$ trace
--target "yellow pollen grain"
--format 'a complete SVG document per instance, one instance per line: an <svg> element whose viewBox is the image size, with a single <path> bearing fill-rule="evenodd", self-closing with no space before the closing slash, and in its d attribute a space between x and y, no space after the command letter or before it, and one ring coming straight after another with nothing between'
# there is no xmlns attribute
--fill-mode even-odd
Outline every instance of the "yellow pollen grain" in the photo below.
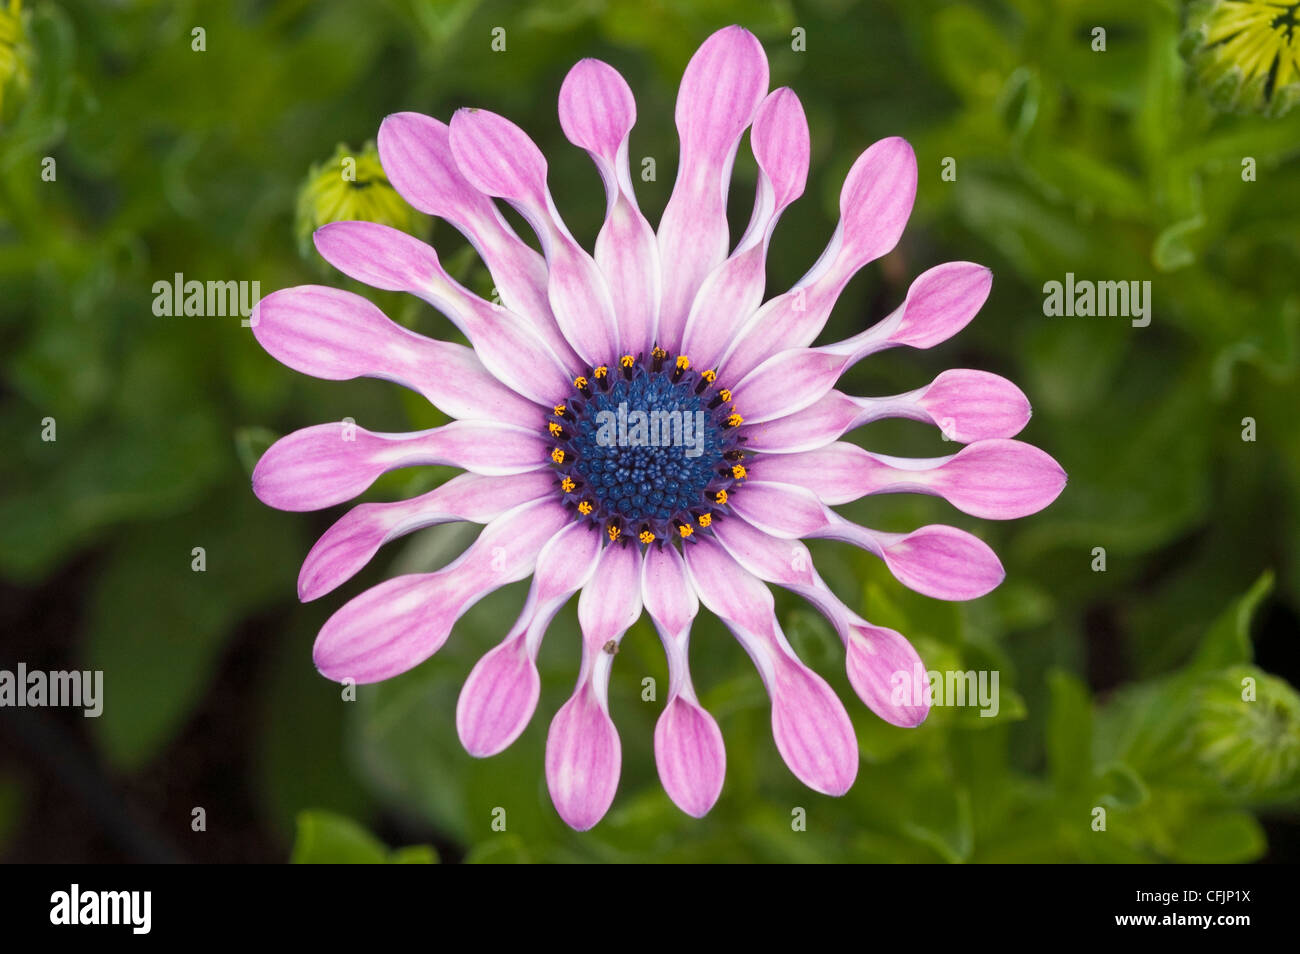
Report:
<svg viewBox="0 0 1300 954"><path fill-rule="evenodd" d="M701 515L696 519L700 527L705 528L709 527L712 519L712 514L706 513Z"/></svg>
<svg viewBox="0 0 1300 954"><path fill-rule="evenodd" d="M593 510L593 506L589 501L583 500L578 505L578 511L585 516L590 514Z"/></svg>
<svg viewBox="0 0 1300 954"><path fill-rule="evenodd" d="M716 380L716 371L711 369L701 373L701 377L707 382L711 384Z"/></svg>
<svg viewBox="0 0 1300 954"><path fill-rule="evenodd" d="M635 362L633 355L625 355L621 357L620 362L621 366L625 368L629 368L633 366Z"/></svg>
<svg viewBox="0 0 1300 954"><path fill-rule="evenodd" d="M553 413L557 416L563 416L567 409L565 404L558 404L553 409Z"/></svg>
<svg viewBox="0 0 1300 954"><path fill-rule="evenodd" d="M656 346L652 351L652 357L658 359L662 359L667 356L667 352L660 348Z"/></svg>
<svg viewBox="0 0 1300 954"><path fill-rule="evenodd" d="M736 463L731 469L732 476L736 479L743 479L746 475L746 470L744 466Z"/></svg>
<svg viewBox="0 0 1300 954"><path fill-rule="evenodd" d="M687 524L679 524L678 527L679 532L682 538L686 538L691 536L694 528Z"/></svg>
<svg viewBox="0 0 1300 954"><path fill-rule="evenodd" d="M551 435L558 436L562 433L562 428L557 422L550 422L548 425L548 429Z"/></svg>
<svg viewBox="0 0 1300 954"><path fill-rule="evenodd" d="M681 355L677 357L675 364L677 368L681 370L687 370L690 366L690 360L688 356L684 355Z"/></svg>
<svg viewBox="0 0 1300 954"><path fill-rule="evenodd" d="M562 464L565 459L565 452L559 448L554 448L551 454L551 459L558 464Z"/></svg>
<svg viewBox="0 0 1300 954"><path fill-rule="evenodd" d="M649 544L655 540L655 534L647 529L640 532L639 537L640 542L644 544Z"/></svg>
<svg viewBox="0 0 1300 954"><path fill-rule="evenodd" d="M579 376L574 379L574 386L580 390L586 388L589 383L587 378L583 376Z"/></svg>
<svg viewBox="0 0 1300 954"><path fill-rule="evenodd" d="M575 488L575 483L570 477L564 477L561 483L562 490L566 493L572 492Z"/></svg>
<svg viewBox="0 0 1300 954"><path fill-rule="evenodd" d="M607 525L607 533L611 543L618 540L620 533L620 528L614 524Z"/></svg>
<svg viewBox="0 0 1300 954"><path fill-rule="evenodd" d="M726 418L726 422L729 427L736 427L743 423L743 417L737 413L733 413Z"/></svg>
<svg viewBox="0 0 1300 954"><path fill-rule="evenodd" d="M594 370L593 375L596 379L602 379L607 376L608 370L607 366L599 366Z"/></svg>
<svg viewBox="0 0 1300 954"><path fill-rule="evenodd" d="M714 500L718 504L725 504L728 498L728 493L724 490L720 490L716 492Z"/></svg>
<svg viewBox="0 0 1300 954"><path fill-rule="evenodd" d="M719 396L723 402L729 402L732 396L732 392L728 389L722 389L718 392Z"/></svg>

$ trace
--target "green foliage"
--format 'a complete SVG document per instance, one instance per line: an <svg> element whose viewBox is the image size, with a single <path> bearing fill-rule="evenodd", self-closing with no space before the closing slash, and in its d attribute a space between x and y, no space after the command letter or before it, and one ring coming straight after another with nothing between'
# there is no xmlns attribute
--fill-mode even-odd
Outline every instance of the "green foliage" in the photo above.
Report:
<svg viewBox="0 0 1300 954"><path fill-rule="evenodd" d="M1203 87L1180 3L1052 0L766 0L762 2L418 0L202 4L186 0L108 8L91 0L23 5L24 81L5 84L0 119L0 423L0 576L19 593L54 594L81 607L66 642L84 667L105 669L109 703L89 731L106 767L136 782L180 764L177 741L201 709L223 713L219 675L253 683L250 787L260 829L297 862L437 861L431 848L391 850L362 827L389 817L471 861L1251 861L1268 851L1261 820L1294 821L1299 805L1296 690L1252 651L1252 622L1300 615L1300 346L1300 110L1225 114ZM247 480L258 455L282 432L348 416L377 431L433 426L440 415L386 383L310 381L266 357L237 318L157 317L152 284L174 277L260 282L263 291L317 280L363 291L402 324L447 337L451 326L419 301L361 288L298 252L300 188L311 172L332 169L338 144L372 141L384 115L409 108L446 118L461 104L487 107L516 119L546 150L554 196L578 239L590 245L605 207L591 164L561 136L554 103L566 69L584 55L606 59L627 75L639 102L631 155L657 158L657 180L635 184L653 222L671 191L677 146L672 110L679 72L704 35L733 21L754 29L770 53L773 86L793 85L810 115L814 164L806 195L777 228L768 267L770 292L786 288L810 266L834 228L842 173L872 140L901 134L914 144L921 174L915 214L900 248L848 286L825 340L852 335L901 300L911 276L946 259L980 260L997 276L991 301L963 336L931 352L893 353L853 369L845 390L874 395L916 388L947 366L985 367L1021 384L1036 411L1023 437L1049 451L1071 475L1066 493L1046 512L1006 525L967 519L936 499L876 498L843 509L848 517L891 530L949 521L988 538L1008 569L1004 587L974 604L945 604L905 591L874 559L842 545L814 545L819 573L864 616L912 638L930 670L999 672L998 714L940 705L916 731L884 725L852 696L835 635L802 601L778 592L777 612L799 655L829 678L851 713L861 746L860 779L841 800L815 795L792 779L771 742L768 701L748 659L716 622L702 615L691 645L695 683L727 740L728 778L715 811L700 821L678 812L657 784L652 741L667 676L654 631L643 621L627 636L615 665L610 705L623 742L623 775L612 812L592 833L573 834L551 809L542 768L546 727L576 678L578 635L572 606L559 616L542 650L542 703L524 737L500 757L471 759L455 737L455 700L474 661L506 633L524 597L518 585L472 609L435 659L348 702L311 668L310 639L329 613L366 584L448 562L470 538L465 527L434 528L386 549L361 579L305 608L294 600L297 565L333 517L273 513L252 498ZM1043 283L1077 278L1152 282L1152 322L1043 316ZM492 280L453 229L387 208L427 233L451 273L485 295ZM853 437L881 452L932 457L953 449L920 427L883 421ZM20 827L27 785L0 778L0 841ZM403 496L446 478L443 472L390 474L367 499ZM742 144L732 196L736 235L747 214L756 169ZM232 646L260 647L258 670L230 672ZM508 31L505 53L488 47L496 26ZM1107 50L1091 49L1096 25L1107 27ZM206 30L206 50L192 49L192 28Z"/></svg>
<svg viewBox="0 0 1300 954"><path fill-rule="evenodd" d="M369 832L347 818L323 811L305 811L298 816L297 835L290 861L295 864L427 864L439 862L436 851L431 846L413 846L391 851Z"/></svg>

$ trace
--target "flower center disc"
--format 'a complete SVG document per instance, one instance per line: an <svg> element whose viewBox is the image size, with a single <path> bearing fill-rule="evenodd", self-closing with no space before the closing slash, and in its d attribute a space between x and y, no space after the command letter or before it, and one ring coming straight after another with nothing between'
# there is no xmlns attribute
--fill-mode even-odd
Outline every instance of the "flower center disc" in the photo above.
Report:
<svg viewBox="0 0 1300 954"><path fill-rule="evenodd" d="M547 433L554 446L550 457L560 477L561 499L579 518L604 531L613 542L630 533L644 544L676 536L687 538L698 528L708 528L716 514L724 513L728 496L746 476L738 427L742 420L730 404L731 392L717 386L714 371L694 372L686 355L674 359L657 347L647 361L625 354L613 368L601 366L574 380L575 392L548 417Z"/></svg>

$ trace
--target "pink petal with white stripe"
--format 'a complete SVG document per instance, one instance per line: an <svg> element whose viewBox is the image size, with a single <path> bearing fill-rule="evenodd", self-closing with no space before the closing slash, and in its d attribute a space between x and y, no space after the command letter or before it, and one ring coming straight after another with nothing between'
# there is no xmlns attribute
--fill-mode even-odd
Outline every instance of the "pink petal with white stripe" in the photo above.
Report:
<svg viewBox="0 0 1300 954"><path fill-rule="evenodd" d="M814 492L823 503L833 506L881 493L917 493L940 496L967 514L988 519L1011 519L1037 512L1054 501L1065 485L1066 474L1050 456L1031 445L1011 440L988 440L968 445L956 454L944 457L915 459L874 454L852 444L836 443L804 453L761 456L752 463L749 474L755 479L804 487Z"/></svg>
<svg viewBox="0 0 1300 954"><path fill-rule="evenodd" d="M925 667L919 655L909 641L895 630L859 621L849 625L850 636L847 641L847 670L850 681L859 697L879 716L892 724L905 728L917 727L926 719L930 709Z"/></svg>
<svg viewBox="0 0 1300 954"><path fill-rule="evenodd" d="M366 298L341 290L322 286L307 285L277 290L259 301L250 318L254 336L273 358L296 370L325 380L349 380L363 376L393 381L414 390L452 418L488 420L536 415L538 408L490 375L474 352L460 345L429 339L394 323Z"/></svg>
<svg viewBox="0 0 1300 954"><path fill-rule="evenodd" d="M619 353L619 335L613 302L606 283L595 261L577 244L560 217L547 187L547 162L538 148L519 127L500 116L482 109L461 109L452 117L450 138L452 150L462 174L479 190L506 200L526 219L539 237L548 267L548 297L559 328L575 352L592 366L605 363Z"/></svg>
<svg viewBox="0 0 1300 954"><path fill-rule="evenodd" d="M910 288L901 321L890 333L890 342L919 349L927 349L945 341L962 330L979 311L991 292L992 272L986 266L965 262L951 262L934 267L917 277Z"/></svg>
<svg viewBox="0 0 1300 954"><path fill-rule="evenodd" d="M904 345L919 349L927 349L944 341L961 331L976 315L987 299L992 286L992 273L987 267L970 262L949 262L934 267L919 275L911 284L903 304L886 318L872 327L844 341L824 346L819 350L846 356L850 365L869 355L888 348Z"/></svg>
<svg viewBox="0 0 1300 954"><path fill-rule="evenodd" d="M556 330L547 295L547 270L544 258L517 236L493 201L467 182L457 166L451 150L448 125L430 117L410 111L389 115L379 129L378 145L382 166L396 190L416 209L443 218L467 237L489 269L504 305L527 321L567 365L579 363Z"/></svg>
<svg viewBox="0 0 1300 954"><path fill-rule="evenodd" d="M626 630L637 620L642 610L641 593L641 554L636 546L610 544L602 552L591 579L583 589L578 606L578 615L585 645L590 649L610 655L608 644L621 639Z"/></svg>
<svg viewBox="0 0 1300 954"><path fill-rule="evenodd" d="M824 680L798 660L777 623L771 593L758 579L741 567L717 542L703 537L687 549L686 562L690 578L703 603L728 626L755 663L772 700L772 729L778 750L793 773L808 786L824 794L841 795L852 786L858 767L857 743L845 708Z"/></svg>
<svg viewBox="0 0 1300 954"><path fill-rule="evenodd" d="M630 132L636 121L635 100L625 80L616 70L599 60L585 59L574 66L565 79L559 97L559 117L567 139L589 152L604 182L607 196L607 215L596 241L594 258L606 280L616 314L622 350L633 355L647 354L654 342L661 294L661 278L657 243L653 229L638 208L629 169L628 150Z"/></svg>
<svg viewBox="0 0 1300 954"><path fill-rule="evenodd" d="M765 261L772 233L782 212L804 192L809 162L809 133L806 118L797 96L786 87L772 92L760 106L751 131L751 141L759 172L755 204L750 224L733 254L709 274L693 301L683 336L681 351L689 355L698 368L711 368L731 344L738 329L749 319L761 302L765 284Z"/></svg>
<svg viewBox="0 0 1300 954"><path fill-rule="evenodd" d="M676 548L666 545L647 549L644 556L642 576L642 600L645 608L662 635L666 635L675 647L670 653L670 678L673 656L679 662L685 662L685 656L678 654L677 649L684 650L692 623L698 613L699 601L694 589L690 587L682 557ZM675 670L684 680L670 687L670 691L691 691L688 669Z"/></svg>
<svg viewBox="0 0 1300 954"><path fill-rule="evenodd" d="M742 377L779 349L808 346L819 334L846 284L863 266L891 251L897 243L909 218L915 197L917 177L915 155L906 140L891 138L874 143L859 157L846 178L840 197L841 219L829 245L808 273L788 292L770 301L744 325L719 369L732 380Z"/></svg>
<svg viewBox="0 0 1300 954"><path fill-rule="evenodd" d="M987 544L967 532L944 525L930 525L905 534L877 531L854 524L829 509L810 491L798 486L751 480L728 503L742 518L773 536L785 538L817 537L842 541L860 547L882 559L896 579L913 590L941 600L970 600L989 593L1006 576L999 560Z"/></svg>
<svg viewBox="0 0 1300 954"><path fill-rule="evenodd" d="M1014 437L1027 424L1032 412L1029 401L1020 389L1010 381L997 375L977 370L953 369L941 373L930 386L916 393L915 404L919 412L918 417L932 422L951 440L967 443L985 439Z"/></svg>
<svg viewBox="0 0 1300 954"><path fill-rule="evenodd" d="M1034 446L1020 441L996 439L970 444L932 470L926 471L928 490L943 497L963 512L988 519L1013 519L1039 512L1053 502L1066 486L1067 474L1052 457Z"/></svg>
<svg viewBox="0 0 1300 954"><path fill-rule="evenodd" d="M668 664L669 687L664 709L655 728L655 755L659 776L665 790L677 806L694 817L702 817L715 805L725 778L726 756L721 732L712 716L700 706L689 674L688 651L691 624L698 611L699 599L687 576L682 556L673 546L647 548L643 561L642 600L662 640Z"/></svg>
<svg viewBox="0 0 1300 954"><path fill-rule="evenodd" d="M562 605L590 578L600 552L600 537L581 524L570 524L553 536L538 554L537 565L523 611L507 637L479 660L460 691L456 717L458 736L469 754L479 758L494 755L508 747L525 729L537 705L540 683L536 660L545 631Z"/></svg>
<svg viewBox="0 0 1300 954"><path fill-rule="evenodd" d="M317 667L326 677L340 682L349 679L359 684L379 681L409 670L442 647L456 621L479 599L505 585L527 577L532 571L541 547L570 519L565 510L551 499L524 503L490 522L475 541L460 557L438 572L395 577L357 596L332 615L318 635L312 653Z"/></svg>
<svg viewBox="0 0 1300 954"><path fill-rule="evenodd" d="M705 816L718 800L725 777L726 760L724 741L715 719L697 702L678 694L668 700L655 728L654 747L657 769L661 783L671 799L682 811L696 818Z"/></svg>
<svg viewBox="0 0 1300 954"><path fill-rule="evenodd" d="M540 692L540 678L535 659L529 654L523 632L512 635L481 657L464 684L458 699L456 725L461 743L471 756L483 758L498 754L512 744L526 728L536 708Z"/></svg>
<svg viewBox="0 0 1300 954"><path fill-rule="evenodd" d="M663 294L657 343L672 351L677 351L694 297L708 274L726 258L730 243L726 207L733 162L742 134L751 122L768 89L768 63L761 44L749 31L733 25L711 35L694 54L683 75L677 100L675 118L680 140L679 164L674 188L659 224L658 239L663 277Z"/></svg>
<svg viewBox="0 0 1300 954"><path fill-rule="evenodd" d="M740 518L716 522L714 530L715 536L732 557L744 568L761 579L785 587L807 599L829 620L845 645L850 682L863 702L884 720L902 727L913 727L923 722L928 712L928 700L918 707L910 696L895 696L889 690L898 668L911 673L913 664L920 665L920 658L904 637L894 631L872 625L851 610L834 594L816 572L806 546L798 540L784 540L768 535Z"/></svg>
<svg viewBox="0 0 1300 954"><path fill-rule="evenodd" d="M887 418L906 418L938 426L946 439L966 443L987 439L1012 437L1022 429L1030 417L1030 406L1021 389L1000 376L977 370L954 369L941 373L929 386L889 397L854 397L834 389L802 411L764 422L742 425L748 449L774 454L798 453L826 446L857 427Z"/></svg>
<svg viewBox="0 0 1300 954"><path fill-rule="evenodd" d="M352 509L327 530L312 548L302 566L298 579L298 597L305 602L318 598L349 579L369 562L383 544L420 529L444 523L459 521L486 523L519 504L553 493L556 481L548 470L537 470L525 474L497 477L461 474L431 491L410 499L392 502L360 504Z"/></svg>
<svg viewBox="0 0 1300 954"><path fill-rule="evenodd" d="M463 287L446 273L432 247L396 229L370 222L338 222L320 228L313 237L320 255L345 274L378 288L408 292L421 298L440 310L463 332L488 370L509 388L540 404L552 404L568 393L570 370L544 338L558 339L558 335L540 336L528 322L501 306L490 304Z"/></svg>
<svg viewBox="0 0 1300 954"><path fill-rule="evenodd" d="M960 331L979 310L991 286L991 272L982 266L957 261L928 270L914 281L903 304L884 320L852 338L816 348L791 348L772 355L747 374L733 388L747 422L760 423L805 409L827 394L844 371L871 354L903 344L925 349ZM724 373L734 373L729 361L723 361ZM781 343L788 339L773 338Z"/></svg>
<svg viewBox="0 0 1300 954"><path fill-rule="evenodd" d="M253 491L265 503L280 510L301 511L322 509L349 500L367 489L379 476L391 470L418 465L447 465L489 476L518 474L545 467L548 445L539 432L525 428L479 421L459 421L431 430L399 434L375 433L349 423L328 423L300 429L276 441L258 461L252 477Z"/></svg>
<svg viewBox="0 0 1300 954"><path fill-rule="evenodd" d="M545 760L548 789L557 811L566 824L578 831L587 831L603 818L613 801L621 769L621 747L617 731L605 707L597 698L594 687L585 681L555 716L548 731Z"/></svg>
<svg viewBox="0 0 1300 954"><path fill-rule="evenodd" d="M845 356L814 349L798 348L780 352L769 358L739 381L732 389L734 403L747 424L762 423L787 416L806 408L830 391L850 362Z"/></svg>
<svg viewBox="0 0 1300 954"><path fill-rule="evenodd" d="M905 534L868 531L851 524L833 538L863 546L870 542L874 543L891 572L901 583L918 592L939 599L958 601L972 600L985 595L997 587L1005 577L1005 572L995 553L980 539L965 531L945 525L928 525Z"/></svg>
<svg viewBox="0 0 1300 954"><path fill-rule="evenodd" d="M549 791L558 813L571 827L583 832L602 819L612 802L617 786L622 755L617 733L608 713L608 683L615 651L625 632L641 613L641 554L635 547L610 545L603 550L589 582L583 588L577 611L583 634L583 660L576 691L553 720L547 740L546 771Z"/></svg>

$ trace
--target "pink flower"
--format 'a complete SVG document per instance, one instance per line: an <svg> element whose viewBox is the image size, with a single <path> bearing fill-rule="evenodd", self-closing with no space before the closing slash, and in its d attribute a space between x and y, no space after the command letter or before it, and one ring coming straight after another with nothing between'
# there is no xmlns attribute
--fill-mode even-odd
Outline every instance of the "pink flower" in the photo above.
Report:
<svg viewBox="0 0 1300 954"><path fill-rule="evenodd" d="M870 551L912 590L944 600L973 600L996 587L1005 573L990 547L963 530L935 524L905 534L873 531L840 517L832 507L878 492L938 494L969 515L1002 520L1036 512L1056 498L1066 481L1064 471L1043 451L1011 439L1029 419L1029 404L1014 384L984 371L948 370L925 387L886 398L853 397L834 389L841 374L864 357L899 345L929 349L962 329L989 295L991 272L964 261L939 265L915 279L903 303L882 322L842 342L812 347L843 287L858 270L896 246L914 202L917 174L912 148L897 137L875 143L853 164L841 193L841 221L823 255L794 288L763 303L766 248L780 214L805 189L810 137L800 101L789 88L769 92L767 59L755 36L734 25L709 37L687 66L676 105L682 154L676 184L656 233L637 207L627 157L636 104L623 77L599 60L578 62L559 91L559 119L567 137L590 154L604 180L608 211L591 255L573 239L548 193L546 159L521 129L488 110L461 109L448 126L415 112L388 116L378 135L380 158L393 186L418 210L444 219L465 234L489 267L503 304L485 302L449 278L431 247L399 231L366 222L332 223L314 234L319 253L343 273L377 288L410 292L444 312L473 347L429 339L400 327L360 296L319 285L288 288L263 299L254 318L255 336L271 355L296 370L334 381L377 376L415 389L454 420L441 428L398 435L327 423L292 433L267 450L253 476L254 491L266 504L293 512L327 508L358 495L385 471L415 465L450 465L468 472L413 500L357 505L324 534L301 567L299 597L314 600L353 576L386 541L449 520L485 524L476 542L441 571L392 578L349 601L325 624L314 646L315 664L330 679L371 683L402 673L436 653L467 608L504 584L533 576L516 626L475 666L460 695L456 722L461 741L475 757L499 753L523 731L539 700L538 649L549 622L576 591L584 645L577 688L549 726L545 768L554 805L569 826L587 830L605 815L617 788L622 753L606 694L619 640L645 609L663 639L671 680L654 739L660 779L677 806L697 817L711 809L724 782L725 754L720 728L699 702L687 665L690 628L701 604L722 619L751 656L770 695L775 743L795 776L820 793L843 794L855 780L859 753L847 712L825 681L797 658L776 619L769 582L799 592L827 617L845 644L849 679L864 703L895 726L918 726L929 707L913 696L897 702L893 677L922 665L905 637L857 616L818 576L801 537L833 538ZM965 447L947 458L903 459L874 454L838 439L859 425L889 416L929 422ZM760 173L753 216L730 253L726 202L733 159L746 128ZM506 223L495 200L511 204L537 234L544 254L535 253Z"/></svg>

